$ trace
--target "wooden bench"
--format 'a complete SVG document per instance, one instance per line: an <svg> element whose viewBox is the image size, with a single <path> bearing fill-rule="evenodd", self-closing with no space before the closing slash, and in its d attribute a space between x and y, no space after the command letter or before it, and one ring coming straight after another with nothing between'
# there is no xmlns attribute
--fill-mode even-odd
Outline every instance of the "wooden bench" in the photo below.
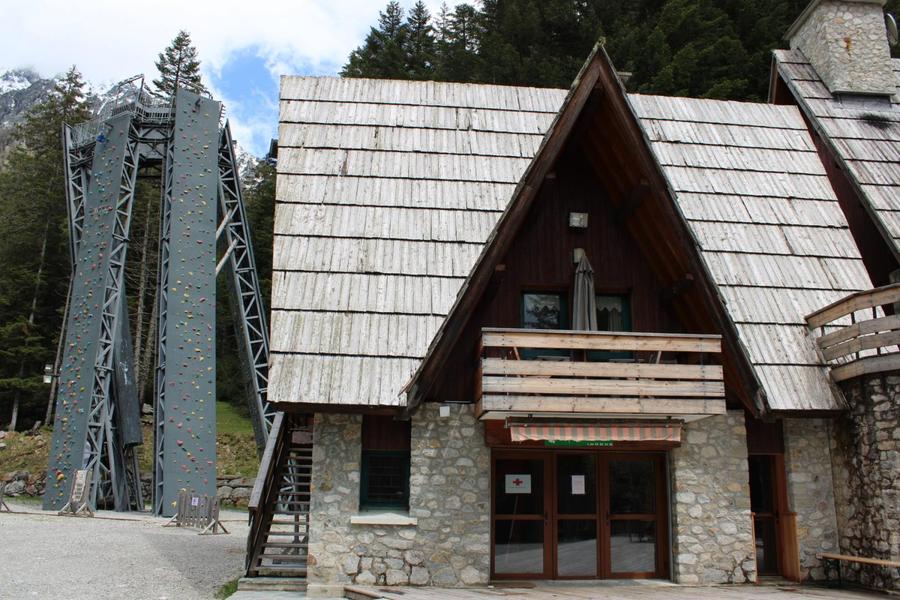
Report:
<svg viewBox="0 0 900 600"><path fill-rule="evenodd" d="M837 570L838 578L838 585L843 587L842 571L841 566L843 562L851 562L900 569L900 561L896 561L855 556L830 553L817 553L816 558L823 561L825 568L826 578L828 575L828 564L834 564Z"/></svg>

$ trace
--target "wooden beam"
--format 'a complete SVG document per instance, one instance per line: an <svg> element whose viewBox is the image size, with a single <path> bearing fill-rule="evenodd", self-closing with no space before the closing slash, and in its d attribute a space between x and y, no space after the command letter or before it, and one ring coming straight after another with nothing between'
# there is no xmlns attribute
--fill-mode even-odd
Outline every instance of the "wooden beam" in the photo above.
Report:
<svg viewBox="0 0 900 600"><path fill-rule="evenodd" d="M898 283L854 293L804 317L810 328L818 328L856 311L868 309L900 301L900 283Z"/></svg>
<svg viewBox="0 0 900 600"><path fill-rule="evenodd" d="M649 378L656 379L723 380L723 369L721 365L660 364L636 363L549 361L529 360L508 360L496 358L486 358L481 361L484 375L529 376L610 377Z"/></svg>
<svg viewBox="0 0 900 600"><path fill-rule="evenodd" d="M687 352L719 353L721 349L721 337L717 335L700 335L678 334L602 332L510 329L484 328L482 335L482 343L484 347L506 347L595 350L636 351Z"/></svg>
<svg viewBox="0 0 900 600"><path fill-rule="evenodd" d="M629 191L616 211L616 218L619 223L623 224L628 222L642 204L650 195L650 189L648 183L642 179L638 184Z"/></svg>
<svg viewBox="0 0 900 600"><path fill-rule="evenodd" d="M690 273L686 273L683 277L674 282L662 292L662 298L664 302L671 302L693 287L694 283L694 276Z"/></svg>
<svg viewBox="0 0 900 600"><path fill-rule="evenodd" d="M866 335L880 332L900 329L900 315L891 315L889 316L861 321L828 334L820 336L817 341L820 348L826 348L862 335Z"/></svg>
<svg viewBox="0 0 900 600"><path fill-rule="evenodd" d="M832 379L837 382L868 374L900 370L900 353L889 354L867 357L842 365L832 368L830 372Z"/></svg>
<svg viewBox="0 0 900 600"><path fill-rule="evenodd" d="M525 394L541 394L599 396L610 396L665 397L724 398L724 384L720 381L694 381L606 379L484 376L482 383L483 395L494 393Z"/></svg>
<svg viewBox="0 0 900 600"><path fill-rule="evenodd" d="M900 331L890 331L886 332L863 336L827 348L823 348L822 353L824 358L828 361L830 361L866 350L883 348L900 344Z"/></svg>
<svg viewBox="0 0 900 600"><path fill-rule="evenodd" d="M547 396L484 395L480 402L481 415L487 412L505 412L535 414L546 413L561 413L657 415L663 417L682 415L716 415L725 413L725 400L674 398L617 398L613 397L597 398Z"/></svg>

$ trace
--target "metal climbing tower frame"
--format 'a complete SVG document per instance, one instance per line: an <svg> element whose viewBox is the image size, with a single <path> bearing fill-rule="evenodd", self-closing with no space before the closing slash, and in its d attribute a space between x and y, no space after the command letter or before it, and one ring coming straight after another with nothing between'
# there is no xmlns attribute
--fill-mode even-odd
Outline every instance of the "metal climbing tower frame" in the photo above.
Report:
<svg viewBox="0 0 900 600"><path fill-rule="evenodd" d="M81 216L72 220L72 228L81 232L71 246L77 258L72 289L73 297L68 315L64 359L61 370L54 438L51 450L47 488L44 498L45 508L59 508L64 502L74 470L85 469L92 471L93 481L102 483L92 486L90 493L91 506L96 506L99 487L106 481L115 506L124 510L128 505L122 450L116 439L115 416L116 408L112 396L115 346L124 296L124 269L139 155L131 115L124 114L109 120L97 138L93 151L91 175L82 192L83 201L80 206L70 204L71 214Z"/></svg>
<svg viewBox="0 0 900 600"><path fill-rule="evenodd" d="M217 153L221 104L180 88L176 93L174 122L166 156L166 186L163 194L159 290L160 297L155 427L154 512L167 516L174 514L180 489L187 489L198 495L216 496L215 323L216 249L218 179Z"/></svg>
<svg viewBox="0 0 900 600"><path fill-rule="evenodd" d="M88 469L92 472L89 500L94 509L100 500L120 510L143 509L136 448L141 442L139 405L132 374L132 350L124 288L124 270L138 168L161 164L163 190L160 247L158 346L155 421L153 511L158 514L171 514L180 488L199 494L215 495L215 276L227 264L230 288L235 292L232 305L240 307L237 326L245 369L253 375L248 395L258 444L265 442L273 416L265 400L268 347L266 323L229 129L220 125L221 104L179 88L173 102L148 95L139 76L122 84L115 100L104 106L94 121L63 129L64 153L73 278L66 321L54 433L44 507L57 510L65 501L75 470ZM217 266L216 244L223 233L227 248Z"/></svg>
<svg viewBox="0 0 900 600"><path fill-rule="evenodd" d="M217 232L217 241L224 232L225 253L217 266L217 273L225 266L229 272L228 283L236 302L232 302L237 339L248 386L248 400L253 420L257 446L260 451L264 448L276 414L266 401L268 373L268 330L264 306L256 270L248 222L242 197L237 166L229 124L226 122L220 137L218 160L219 174L219 202L221 223Z"/></svg>

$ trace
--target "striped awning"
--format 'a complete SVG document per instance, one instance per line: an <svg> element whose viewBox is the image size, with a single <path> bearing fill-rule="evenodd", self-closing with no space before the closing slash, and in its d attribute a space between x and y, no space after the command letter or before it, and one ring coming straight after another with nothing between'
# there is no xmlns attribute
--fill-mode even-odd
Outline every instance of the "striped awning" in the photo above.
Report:
<svg viewBox="0 0 900 600"><path fill-rule="evenodd" d="M564 424L511 424L509 428L512 442L535 441L562 442L634 442L647 441L681 443L682 426L680 423L670 424L651 424L629 423L627 424L590 425Z"/></svg>

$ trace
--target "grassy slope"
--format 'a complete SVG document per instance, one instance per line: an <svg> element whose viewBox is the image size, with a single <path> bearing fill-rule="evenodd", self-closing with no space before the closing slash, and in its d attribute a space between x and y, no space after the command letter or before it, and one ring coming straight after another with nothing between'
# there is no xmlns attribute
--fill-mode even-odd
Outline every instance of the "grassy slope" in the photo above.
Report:
<svg viewBox="0 0 900 600"><path fill-rule="evenodd" d="M218 460L217 471L219 475L255 477L258 465L258 461L251 421L228 404L219 402L217 406L217 448ZM8 446L0 451L0 476L9 472L23 470L35 475L46 471L52 435L50 428L42 428L36 436L27 436L22 433L7 433L6 439L0 440ZM141 449L140 463L143 474L151 473L153 426L144 424L144 444Z"/></svg>

